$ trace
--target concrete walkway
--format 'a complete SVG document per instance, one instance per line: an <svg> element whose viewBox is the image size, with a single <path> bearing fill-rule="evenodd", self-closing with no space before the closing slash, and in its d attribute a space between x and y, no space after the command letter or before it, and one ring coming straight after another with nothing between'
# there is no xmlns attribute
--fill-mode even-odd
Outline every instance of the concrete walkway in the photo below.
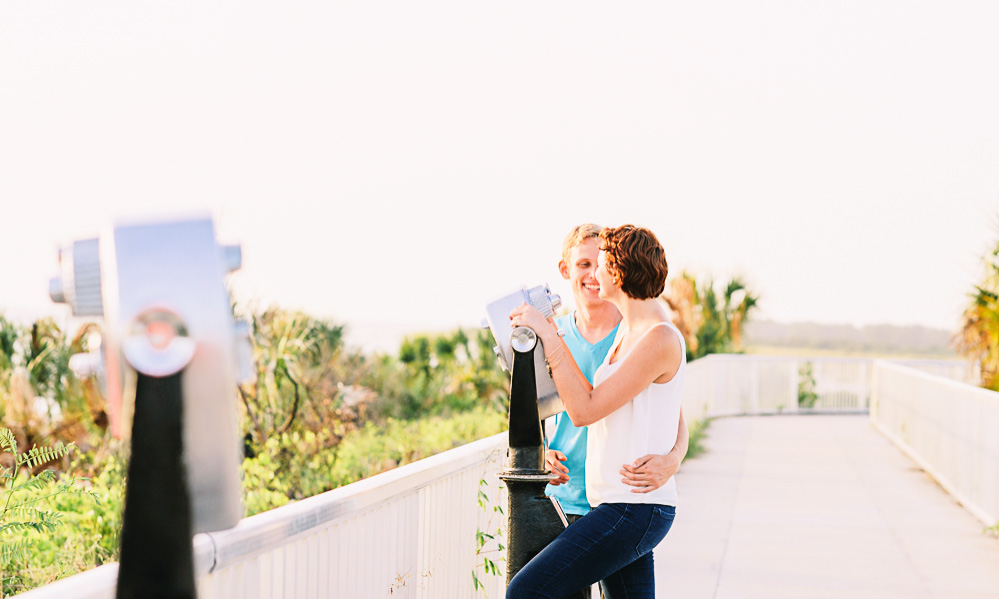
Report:
<svg viewBox="0 0 999 599"><path fill-rule="evenodd" d="M716 419L708 428L708 453L684 464L677 478L680 499L675 524L656 552L658 598L699 599L798 598L999 599L999 539L982 533L985 526L970 515L900 451L872 428L866 416L778 416Z"/></svg>

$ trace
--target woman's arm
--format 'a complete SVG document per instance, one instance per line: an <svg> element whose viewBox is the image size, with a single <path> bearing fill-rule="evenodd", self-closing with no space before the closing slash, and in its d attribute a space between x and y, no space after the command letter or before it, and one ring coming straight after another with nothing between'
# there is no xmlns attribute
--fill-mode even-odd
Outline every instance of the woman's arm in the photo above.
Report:
<svg viewBox="0 0 999 599"><path fill-rule="evenodd" d="M534 308L525 304L513 310L511 316L512 326L527 326L533 329L542 341L556 387L571 420L575 426L589 425L605 417L630 401L640 392L662 375L676 372L682 360L680 342L670 327L654 327L640 340L617 370L597 387L593 389L580 372L563 342L552 325Z"/></svg>

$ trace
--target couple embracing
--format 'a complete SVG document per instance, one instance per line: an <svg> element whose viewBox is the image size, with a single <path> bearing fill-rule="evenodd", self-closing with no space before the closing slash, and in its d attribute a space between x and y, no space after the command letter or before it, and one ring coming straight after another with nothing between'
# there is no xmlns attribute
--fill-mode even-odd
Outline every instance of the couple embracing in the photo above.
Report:
<svg viewBox="0 0 999 599"><path fill-rule="evenodd" d="M559 271L571 284L576 311L554 321L546 320L535 308L525 305L511 311L511 326L529 326L541 339L551 373L567 412L557 415L545 461L556 476L546 491L559 499L571 525L517 574L507 589L507 599L546 598L560 599L583 591L599 580L606 599L655 597L652 549L666 536L674 518L677 495L674 476L687 450L688 435L681 409L681 396L686 366L686 344L657 297L663 292L668 269L663 247L651 231L629 225L605 229L589 223L575 227L564 240Z"/></svg>

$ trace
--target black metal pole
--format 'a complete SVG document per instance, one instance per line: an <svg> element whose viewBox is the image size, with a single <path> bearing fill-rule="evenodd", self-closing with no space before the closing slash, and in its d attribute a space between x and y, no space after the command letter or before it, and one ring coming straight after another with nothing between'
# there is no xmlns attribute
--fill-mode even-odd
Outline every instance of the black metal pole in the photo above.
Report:
<svg viewBox="0 0 999 599"><path fill-rule="evenodd" d="M500 472L499 476L507 485L509 502L508 509L507 580L508 584L526 564L565 529L551 500L543 494L545 487L552 477L545 469L543 436L538 406L533 349L527 352L515 352L511 375L509 445L509 470Z"/></svg>
<svg viewBox="0 0 999 599"><path fill-rule="evenodd" d="M138 373L132 432L131 450L121 537L121 552L116 599L196 599L193 566L191 507L183 461L183 417L181 372L160 379Z"/></svg>

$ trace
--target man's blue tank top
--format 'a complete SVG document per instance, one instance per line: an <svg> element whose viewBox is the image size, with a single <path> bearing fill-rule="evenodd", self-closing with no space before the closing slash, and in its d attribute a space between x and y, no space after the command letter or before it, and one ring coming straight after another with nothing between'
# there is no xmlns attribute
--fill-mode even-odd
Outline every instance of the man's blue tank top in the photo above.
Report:
<svg viewBox="0 0 999 599"><path fill-rule="evenodd" d="M555 416L555 430L550 439L550 448L563 452L567 458L565 464L569 471L570 482L562 485L546 487L546 495L557 497L565 513L576 515L585 515L590 509L585 490L585 465L587 440L586 427L575 427L567 414L563 412ZM575 323L575 312L556 319L557 327L564 332L563 340L583 374L591 384L596 370L604 360L613 343L618 327L614 328L606 337L595 344L591 344L580 334Z"/></svg>

